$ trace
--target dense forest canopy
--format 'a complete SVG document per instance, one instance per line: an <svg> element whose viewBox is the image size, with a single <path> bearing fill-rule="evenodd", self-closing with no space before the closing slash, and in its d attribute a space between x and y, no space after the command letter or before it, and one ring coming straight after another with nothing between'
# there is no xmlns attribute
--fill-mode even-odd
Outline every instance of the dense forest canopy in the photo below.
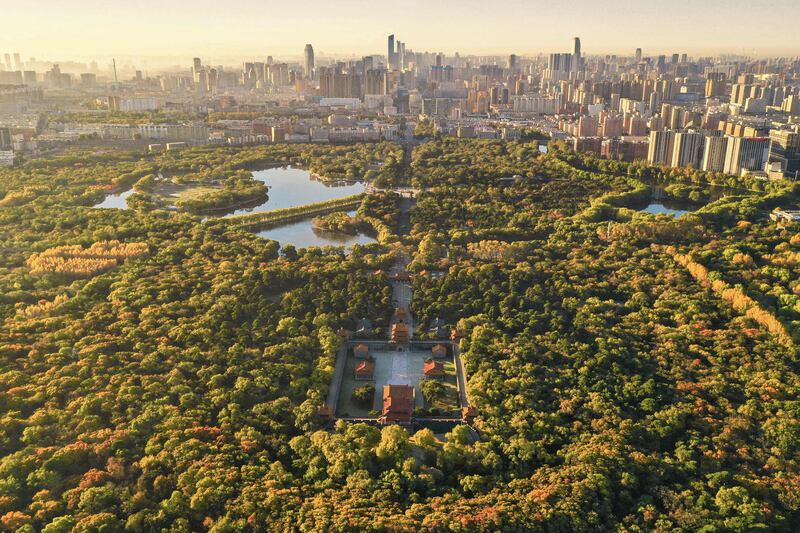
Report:
<svg viewBox="0 0 800 533"><path fill-rule="evenodd" d="M800 529L800 353L800 234L795 226L779 227L766 216L774 208L798 205L797 184L671 171L556 152L541 154L535 142L436 139L415 148L408 162L397 144L202 148L153 156L122 152L72 153L0 172L0 530L31 532L194 531L735 531ZM347 423L325 424L317 413L330 384L341 329L353 330L360 318L370 317L377 332L387 329L392 288L384 272L405 252L410 253L414 295L411 308L421 331L442 322L457 329L477 420L445 434ZM321 216L318 223L334 230L364 224L379 234L379 245L300 249L261 238L229 220L210 220L145 201L156 174L191 182L248 181L247 172L264 164L295 164L332 179L368 178L387 186L408 181L421 189L410 214L408 235L398 235L405 200L386 190L365 196L352 220L340 214ZM677 218L640 212L656 184L669 196L696 204L696 211ZM139 183L131 209L93 209L106 194Z"/></svg>

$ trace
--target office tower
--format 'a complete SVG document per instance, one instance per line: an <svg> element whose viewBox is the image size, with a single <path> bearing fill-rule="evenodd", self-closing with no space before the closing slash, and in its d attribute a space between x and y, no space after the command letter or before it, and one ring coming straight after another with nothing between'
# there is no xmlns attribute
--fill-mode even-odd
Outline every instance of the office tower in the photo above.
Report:
<svg viewBox="0 0 800 533"><path fill-rule="evenodd" d="M11 71L12 69L11 56L7 52L4 56L5 63L6 69L7 70Z"/></svg>
<svg viewBox="0 0 800 533"><path fill-rule="evenodd" d="M718 135L714 136L710 135L705 138L703 154L702 170L708 172L723 172L725 165L725 158L729 137Z"/></svg>
<svg viewBox="0 0 800 533"><path fill-rule="evenodd" d="M705 135L695 132L677 132L674 138L671 166L676 167L691 167L699 169L702 164L702 159L705 142Z"/></svg>
<svg viewBox="0 0 800 533"><path fill-rule="evenodd" d="M396 64L397 62L396 68L401 69L399 70L404 70L405 66L406 59L405 54L405 43L398 41L397 43Z"/></svg>
<svg viewBox="0 0 800 533"><path fill-rule="evenodd" d="M11 146L12 142L11 135L11 130L8 128L0 128L0 149L5 149L10 146Z"/></svg>
<svg viewBox="0 0 800 533"><path fill-rule="evenodd" d="M685 53L684 52L681 56L681 61L679 61L683 64L686 64L688 61L688 55Z"/></svg>
<svg viewBox="0 0 800 533"><path fill-rule="evenodd" d="M724 172L728 174L739 175L745 170L750 171L754 171L763 170L768 156L769 150L770 139L761 137L731 137L728 142L726 151Z"/></svg>
<svg viewBox="0 0 800 533"><path fill-rule="evenodd" d="M651 131L650 136L648 152L648 161L650 164L667 165L671 163L674 143L674 131L662 130L660 131Z"/></svg>
<svg viewBox="0 0 800 533"><path fill-rule="evenodd" d="M576 71L580 70L581 66L581 43L579 37L574 37L574 51L572 61L572 70Z"/></svg>
<svg viewBox="0 0 800 533"><path fill-rule="evenodd" d="M672 55L672 59L671 62L673 65L677 65L679 61L679 54L676 53Z"/></svg>
<svg viewBox="0 0 800 533"><path fill-rule="evenodd" d="M314 79L314 73L315 63L314 52L313 48L311 44L306 44L304 49L305 61L305 73L306 77L310 79Z"/></svg>
<svg viewBox="0 0 800 533"><path fill-rule="evenodd" d="M20 54L18 53L14 53L14 61L15 69L18 70L23 70L23 65L21 61Z"/></svg>
<svg viewBox="0 0 800 533"><path fill-rule="evenodd" d="M770 133L769 163L779 163L784 174L790 177L795 177L800 170L800 133L796 130L782 130L772 129Z"/></svg>
<svg viewBox="0 0 800 533"><path fill-rule="evenodd" d="M510 54L508 58L508 69L512 71L517 69L517 55L513 54Z"/></svg>
<svg viewBox="0 0 800 533"><path fill-rule="evenodd" d="M442 67L443 65L444 58L443 54L439 53L440 54L436 54L435 61L435 65L438 67Z"/></svg>
<svg viewBox="0 0 800 533"><path fill-rule="evenodd" d="M388 35L388 46L387 63L390 69L394 69L396 61L395 58L395 39L394 34Z"/></svg>
<svg viewBox="0 0 800 533"><path fill-rule="evenodd" d="M202 67L202 63L200 58L195 57L194 59L193 57L193 75L196 76L199 71L200 71Z"/></svg>
<svg viewBox="0 0 800 533"><path fill-rule="evenodd" d="M638 63L642 61L642 50L641 48L637 48L635 52L635 61Z"/></svg>

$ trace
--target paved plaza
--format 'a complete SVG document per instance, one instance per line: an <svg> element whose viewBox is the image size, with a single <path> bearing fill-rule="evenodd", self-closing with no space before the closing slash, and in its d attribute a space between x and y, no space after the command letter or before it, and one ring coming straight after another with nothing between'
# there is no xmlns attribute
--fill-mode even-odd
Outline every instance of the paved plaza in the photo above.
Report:
<svg viewBox="0 0 800 533"><path fill-rule="evenodd" d="M415 407L424 407L424 400L418 383L424 378L423 365L425 360L430 357L430 352L414 351L410 352L404 347L401 351L393 350L377 351L372 354L375 359L375 370L374 374L376 391L374 402L374 409L382 409L382 403L381 391L385 384L414 386L416 392Z"/></svg>

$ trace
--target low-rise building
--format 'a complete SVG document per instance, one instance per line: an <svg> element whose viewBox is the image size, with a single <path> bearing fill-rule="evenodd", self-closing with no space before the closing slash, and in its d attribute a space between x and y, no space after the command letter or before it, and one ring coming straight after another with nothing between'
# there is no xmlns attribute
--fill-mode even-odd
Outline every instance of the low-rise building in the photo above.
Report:
<svg viewBox="0 0 800 533"><path fill-rule="evenodd" d="M363 343L358 343L353 349L354 356L357 358L364 358L368 357L369 353L369 347Z"/></svg>
<svg viewBox="0 0 800 533"><path fill-rule="evenodd" d="M415 391L414 387L407 385L394 385L388 384L383 386L383 408L382 415L379 420L381 424L393 424L410 425L412 420L415 397Z"/></svg>
<svg viewBox="0 0 800 533"><path fill-rule="evenodd" d="M444 368L444 363L433 359L429 359L424 362L423 367L423 374L426 379L443 379L446 375Z"/></svg>
<svg viewBox="0 0 800 533"><path fill-rule="evenodd" d="M0 167L8 167L13 166L14 162L14 150L2 150L0 153Z"/></svg>
<svg viewBox="0 0 800 533"><path fill-rule="evenodd" d="M375 364L373 360L370 359L366 359L361 361L356 365L354 379L359 380L372 380L374 374Z"/></svg>

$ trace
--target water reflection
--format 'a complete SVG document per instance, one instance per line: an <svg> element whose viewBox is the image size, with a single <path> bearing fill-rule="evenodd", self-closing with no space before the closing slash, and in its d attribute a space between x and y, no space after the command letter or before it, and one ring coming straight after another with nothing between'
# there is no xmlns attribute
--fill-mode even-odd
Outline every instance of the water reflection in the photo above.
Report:
<svg viewBox="0 0 800 533"><path fill-rule="evenodd" d="M281 245L290 244L298 248L314 246L344 246L348 248L355 244L368 244L378 242L373 238L364 234L351 235L342 233L322 231L314 228L312 224L312 218L310 218L270 228L257 232L259 236L269 239L278 241ZM355 215L355 210L347 213L350 217Z"/></svg>
<svg viewBox="0 0 800 533"><path fill-rule="evenodd" d="M665 214L675 216L673 217L678 218L692 211L691 210L672 208L668 207L662 203L658 202L650 203L650 204L640 211L652 214Z"/></svg>
<svg viewBox="0 0 800 533"><path fill-rule="evenodd" d="M96 208L106 208L127 209L127 199L134 191L132 188L128 190L120 193L110 194L101 202L93 206Z"/></svg>
<svg viewBox="0 0 800 533"><path fill-rule="evenodd" d="M365 189L365 182L344 182L328 183L312 179L309 171L289 166L268 169L253 172L253 177L269 186L268 201L254 207L240 208L224 216L228 216L266 211L320 202L344 197L362 193Z"/></svg>

